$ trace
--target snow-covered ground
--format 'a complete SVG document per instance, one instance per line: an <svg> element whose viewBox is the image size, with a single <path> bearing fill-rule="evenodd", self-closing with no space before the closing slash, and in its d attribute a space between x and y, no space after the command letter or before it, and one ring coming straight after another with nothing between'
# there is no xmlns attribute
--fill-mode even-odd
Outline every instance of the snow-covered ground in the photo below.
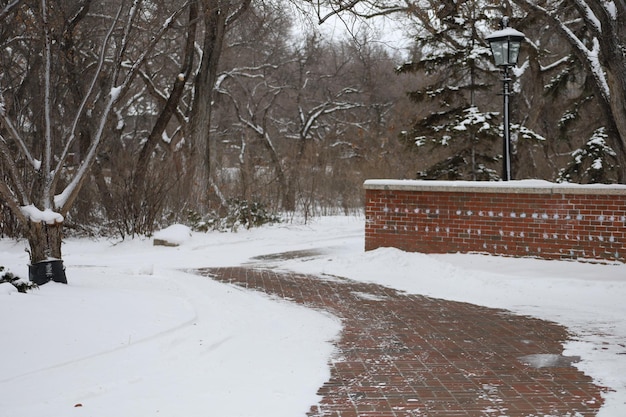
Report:
<svg viewBox="0 0 626 417"><path fill-rule="evenodd" d="M316 391L330 375L327 362L333 351L332 342L340 334L340 322L332 316L187 273L183 269L262 263L256 256L304 249L318 256L270 261L273 267L317 274L330 274L387 285L404 291L501 308L557 322L567 326L576 337L565 345L565 354L583 358L576 366L613 391L607 393L600 417L622 417L626 411L626 266L505 258L477 255L425 255L386 248L364 253L364 219L352 217L325 217L306 225L290 223L235 233L186 234L181 228L169 231L183 243L176 248L154 246L149 238L121 242L101 240L68 239L63 248L69 285L50 283L27 294L15 293L7 283L0 286L0 417L82 416L97 417L178 416L302 417L317 400ZM27 276L25 243L0 239L0 263L18 275Z"/></svg>

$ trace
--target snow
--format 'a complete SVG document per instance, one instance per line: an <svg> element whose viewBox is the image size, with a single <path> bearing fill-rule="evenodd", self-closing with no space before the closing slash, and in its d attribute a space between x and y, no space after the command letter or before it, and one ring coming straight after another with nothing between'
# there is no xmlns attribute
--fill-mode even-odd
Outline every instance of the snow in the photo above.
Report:
<svg viewBox="0 0 626 417"><path fill-rule="evenodd" d="M56 223L61 223L64 221L64 217L60 214L50 209L41 210L33 205L29 205L27 206L22 206L21 209L22 214L32 221L30 222L39 223L45 222L44 223L52 225Z"/></svg>
<svg viewBox="0 0 626 417"><path fill-rule="evenodd" d="M518 189L526 191L539 189L546 190L552 190L556 192L568 191L599 192L621 194L626 192L626 185L620 184L595 184L557 183L541 180L531 179L527 180L499 181L448 181L426 180L407 180L385 179L371 179L364 182L366 188L377 189L388 187L395 189L425 188L430 187L434 188L461 189L467 188L474 189L485 189L485 192L489 191Z"/></svg>
<svg viewBox="0 0 626 417"><path fill-rule="evenodd" d="M595 14L590 6L585 2L578 2L578 5L584 10L585 20L588 25L592 26L592 31L596 33L602 33L602 26L600 21Z"/></svg>
<svg viewBox="0 0 626 417"><path fill-rule="evenodd" d="M54 196L54 201L55 207L63 207L65 204L71 193L72 189L72 187L67 187L59 194Z"/></svg>
<svg viewBox="0 0 626 417"><path fill-rule="evenodd" d="M525 35L521 32L512 28L508 27L501 30L496 31L487 36L486 39L487 41L494 40L500 38L509 38L507 37L516 38L520 38L524 39Z"/></svg>
<svg viewBox="0 0 626 417"><path fill-rule="evenodd" d="M189 240L192 235L191 229L187 226L179 224L175 224L170 226L155 233L154 236L155 239L161 239L171 243L177 244L181 244Z"/></svg>
<svg viewBox="0 0 626 417"><path fill-rule="evenodd" d="M8 295L13 293L17 293L17 289L11 284L9 283L0 283L0 296L4 295Z"/></svg>
<svg viewBox="0 0 626 417"><path fill-rule="evenodd" d="M592 50L587 50L587 58L592 72L604 95L607 100L611 98L611 90L608 84L607 77L600 62L600 43L598 39L594 37L593 42L593 46Z"/></svg>
<svg viewBox="0 0 626 417"><path fill-rule="evenodd" d="M600 158L596 158L593 162L592 164L592 168L595 170L602 170L603 164L603 160Z"/></svg>
<svg viewBox="0 0 626 417"><path fill-rule="evenodd" d="M613 20L617 20L617 15L618 15L616 6L614 1L603 1L603 6L611 18Z"/></svg>
<svg viewBox="0 0 626 417"><path fill-rule="evenodd" d="M332 341L339 337L341 322L328 314L201 277L188 271L194 268L251 264L315 274L328 274L377 283L413 293L495 307L562 323L575 335L565 345L564 355L582 357L576 366L612 391L607 393L599 417L626 416L626 265L547 261L458 254L428 255L385 248L364 252L364 218L354 217L323 217L305 225L294 222L232 233L192 233L180 225L163 230L161 234L182 241L179 247L153 246L151 238L122 241L67 239L63 247L69 285L50 283L26 294L16 293L5 284L0 285L0 329L3 358L0 362L0 417L25 417L85 415L92 417L156 415L165 416L303 416L319 399L315 392L329 378L328 362L333 353ZM18 276L25 274L28 260L24 242L0 239L0 263ZM299 250L320 254L303 258L261 261L253 257ZM551 358L528 358L538 364Z"/></svg>
<svg viewBox="0 0 626 417"><path fill-rule="evenodd" d="M122 90L122 86L116 86L118 87L113 87L110 92L110 94L111 102L115 102L119 97L120 94Z"/></svg>

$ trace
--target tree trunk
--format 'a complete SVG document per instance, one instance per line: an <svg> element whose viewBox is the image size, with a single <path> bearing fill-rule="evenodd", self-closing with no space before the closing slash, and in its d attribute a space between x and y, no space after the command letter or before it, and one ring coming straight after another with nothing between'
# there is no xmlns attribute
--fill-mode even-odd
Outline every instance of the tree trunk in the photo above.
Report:
<svg viewBox="0 0 626 417"><path fill-rule="evenodd" d="M292 171L283 193L283 199L282 208L287 211L295 211L297 207L297 197L299 185L299 181L303 174L303 164L308 142L305 135L301 135L298 147L298 151L295 158Z"/></svg>
<svg viewBox="0 0 626 417"><path fill-rule="evenodd" d="M62 233L63 223L56 223L52 225L41 222L35 222L29 221L27 226L26 235L29 243L30 249L29 280L39 285L44 284L51 280L55 282L67 283L65 272L61 255Z"/></svg>
<svg viewBox="0 0 626 417"><path fill-rule="evenodd" d="M243 0L239 2L218 0L200 0L202 11L201 16L205 29L202 45L202 55L199 69L194 82L194 95L190 118L188 135L190 138L193 149L194 167L194 194L196 199L195 204L201 209L205 208L209 201L209 196L215 187L211 174L210 132L213 93L218 73L218 65L222 52L227 26L246 13L252 0ZM234 8L238 9L231 14Z"/></svg>
<svg viewBox="0 0 626 417"><path fill-rule="evenodd" d="M614 127L615 133L609 137L611 146L617 155L617 160L620 166L618 176L619 182L623 184L626 180L626 60L623 60L621 66L617 66L607 73L608 82L611 92L610 102L608 106L611 112L610 116L614 116L609 121L614 123Z"/></svg>
<svg viewBox="0 0 626 417"><path fill-rule="evenodd" d="M194 193L197 199L196 203L200 207L206 207L211 182L209 134L210 130L213 90L217 76L217 67L222 50L226 21L226 13L221 10L217 1L204 1L203 20L205 24L205 32L203 42L203 52L199 71L194 82L194 99L192 113L190 117L190 135L194 151L195 165L195 188Z"/></svg>

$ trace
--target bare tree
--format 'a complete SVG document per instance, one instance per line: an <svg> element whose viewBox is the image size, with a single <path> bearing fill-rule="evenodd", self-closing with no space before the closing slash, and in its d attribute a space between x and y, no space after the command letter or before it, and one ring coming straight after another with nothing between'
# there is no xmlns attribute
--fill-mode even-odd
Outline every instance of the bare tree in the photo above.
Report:
<svg viewBox="0 0 626 417"><path fill-rule="evenodd" d="M323 46L316 40L311 39L304 45L294 46L288 54L282 56L282 61L253 67L237 68L221 75L219 93L230 98L239 126L256 140L248 145L258 144L264 152L277 181L281 209L295 211L297 204L297 197L303 189L302 180L311 177L310 167L305 163L307 156L321 147L329 146L330 137L336 134L340 125L349 125L351 111L361 107L362 93L358 87L360 81L345 76L351 57L334 57L331 46ZM242 137L249 141L249 137L242 133Z"/></svg>
<svg viewBox="0 0 626 417"><path fill-rule="evenodd" d="M395 143L392 122L394 104L403 100L404 92L400 86L406 83L393 73L393 60L382 48L366 47L365 41L330 44L313 35L295 42L288 37L289 33L269 33L246 21L246 27L252 29L235 38L225 57L229 69L220 74L217 90L215 136L232 151L222 157L224 171L223 176L226 187L239 178L239 189L226 192L245 192L244 198L262 199L285 211L303 210L309 214L318 213L320 209L343 207L346 211L360 203L360 188L364 172L404 169L406 165L393 163L390 143ZM248 49L246 42L253 40L255 48ZM285 25L275 21L270 27L280 27ZM248 66L236 66L236 62L245 62Z"/></svg>
<svg viewBox="0 0 626 417"><path fill-rule="evenodd" d="M59 41L60 34L68 37L78 24L89 26L88 11L95 7L91 0L83 0L67 8L55 3L54 8L47 0L41 0L38 4L20 3L5 14L6 27L11 27L28 36L7 36L8 49L9 61L21 70L15 77L0 79L0 152L8 180L0 184L0 195L23 226L30 246L30 263L34 266L61 260L62 229L65 217L74 203L103 145L112 112L115 106L131 87L139 71L160 39L184 9L179 8L150 33L148 41L141 50L132 47L134 26L139 18L141 10L141 0L136 0L128 6L120 5L113 15L109 15L106 8L98 9L95 17L108 23L100 37L91 38L88 43L93 49L93 60L88 62L82 76L88 80L75 108L64 101L66 85L72 84L72 77L65 78L62 60L72 48L62 53L59 45L68 45ZM46 275L54 280L65 281L64 270L47 268ZM78 140L82 140L83 151L77 161L69 161ZM39 81L41 94L34 90L30 94L22 88ZM93 127L88 136L81 135L80 128L86 124ZM36 54L25 55L31 51L38 51L42 59Z"/></svg>
<svg viewBox="0 0 626 417"><path fill-rule="evenodd" d="M242 0L234 2L227 0L200 0L201 21L204 25L204 33L202 39L202 55L199 69L194 80L193 104L191 108L188 136L194 147L195 163L197 171L195 179L194 194L197 200L196 204L200 206L206 206L210 193L212 181L211 171L210 138L210 133L213 93L218 73L218 66L222 53L227 30L238 19L245 14L250 6L251 0Z"/></svg>

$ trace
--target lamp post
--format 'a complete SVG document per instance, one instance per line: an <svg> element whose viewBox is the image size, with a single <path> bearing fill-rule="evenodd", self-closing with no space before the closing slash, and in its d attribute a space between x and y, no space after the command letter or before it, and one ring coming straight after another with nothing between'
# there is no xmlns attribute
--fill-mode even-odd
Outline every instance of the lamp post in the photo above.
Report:
<svg viewBox="0 0 626 417"><path fill-rule="evenodd" d="M485 38L490 44L496 67L497 66L503 69L503 99L504 121L503 154L503 162L502 179L508 182L511 178L510 143L509 100L510 93L509 84L511 80L509 77L509 68L517 64L521 43L526 38L524 34L512 28L508 27L508 18L503 18L503 29L496 31Z"/></svg>

